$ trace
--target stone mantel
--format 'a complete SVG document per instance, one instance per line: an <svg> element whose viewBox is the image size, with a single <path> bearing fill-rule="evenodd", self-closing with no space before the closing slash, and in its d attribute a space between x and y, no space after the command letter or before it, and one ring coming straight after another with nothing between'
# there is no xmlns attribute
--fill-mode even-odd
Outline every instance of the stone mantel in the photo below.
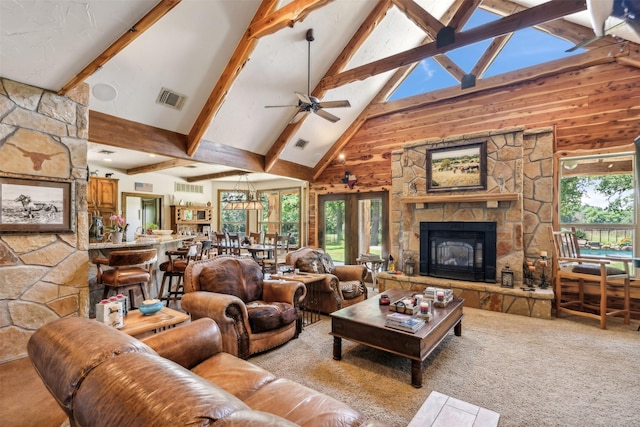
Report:
<svg viewBox="0 0 640 427"><path fill-rule="evenodd" d="M401 202L405 204L430 203L480 203L506 201L518 201L522 197L517 193L475 193L471 194L435 195L431 196L401 197Z"/></svg>

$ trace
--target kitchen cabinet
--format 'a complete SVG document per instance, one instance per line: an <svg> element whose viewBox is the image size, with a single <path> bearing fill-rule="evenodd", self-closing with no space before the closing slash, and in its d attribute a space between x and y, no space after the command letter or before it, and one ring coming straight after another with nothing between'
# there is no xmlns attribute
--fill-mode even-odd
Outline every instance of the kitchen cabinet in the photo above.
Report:
<svg viewBox="0 0 640 427"><path fill-rule="evenodd" d="M91 216L101 216L103 221L103 225L107 227L111 225L110 216L118 213L118 179L97 177L89 177L87 192L88 211Z"/></svg>

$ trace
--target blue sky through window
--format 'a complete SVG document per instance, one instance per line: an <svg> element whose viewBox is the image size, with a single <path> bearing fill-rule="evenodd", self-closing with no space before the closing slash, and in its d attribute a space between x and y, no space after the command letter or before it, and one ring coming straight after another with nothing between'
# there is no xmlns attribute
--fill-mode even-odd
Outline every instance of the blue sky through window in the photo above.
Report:
<svg viewBox="0 0 640 427"><path fill-rule="evenodd" d="M581 53L586 50L580 49L570 53L564 52L574 44L538 30L530 28L526 28L515 32L507 44L482 77L489 77ZM394 100L435 90L459 85L460 83L431 58L427 58L420 63L387 100ZM492 40L485 40L480 42L448 52L447 56L467 73L471 70ZM501 18L497 15L477 8L463 30L466 30Z"/></svg>

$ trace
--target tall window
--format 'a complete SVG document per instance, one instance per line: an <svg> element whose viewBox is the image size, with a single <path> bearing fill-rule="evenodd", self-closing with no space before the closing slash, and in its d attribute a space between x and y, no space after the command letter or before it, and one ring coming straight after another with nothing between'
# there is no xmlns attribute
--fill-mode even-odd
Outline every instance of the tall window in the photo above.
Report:
<svg viewBox="0 0 640 427"><path fill-rule="evenodd" d="M272 233L276 232L280 235L291 234L290 245L298 245L300 240L300 226L301 210L300 190L296 188L292 189L261 190L264 208L259 215L259 229L264 233Z"/></svg>
<svg viewBox="0 0 640 427"><path fill-rule="evenodd" d="M237 191L218 191L219 198L218 203L220 215L219 222L221 231L247 233L247 224L248 218L247 211L245 210L225 209L227 199L228 200L233 196L237 194Z"/></svg>
<svg viewBox="0 0 640 427"><path fill-rule="evenodd" d="M637 240L635 236L638 213L635 209L637 192L635 188L634 173L636 167L633 153L567 158L560 161L560 228L575 227L578 233L581 253L594 255L632 257Z"/></svg>

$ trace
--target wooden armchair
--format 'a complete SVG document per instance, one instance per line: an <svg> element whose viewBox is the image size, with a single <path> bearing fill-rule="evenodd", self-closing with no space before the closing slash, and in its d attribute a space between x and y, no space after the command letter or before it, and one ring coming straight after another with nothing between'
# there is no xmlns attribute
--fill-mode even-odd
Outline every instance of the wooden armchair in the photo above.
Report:
<svg viewBox="0 0 640 427"><path fill-rule="evenodd" d="M563 312L579 316L592 318L600 321L600 328L606 329L607 318L613 316L624 316L624 324L630 324L630 288L629 259L581 255L575 228L569 230L555 231L550 228L550 236L554 246L554 256L552 260L554 272L556 308L556 316L560 317ZM623 300L621 305L608 306L613 299ZM623 269L612 266L613 262L622 264Z"/></svg>
<svg viewBox="0 0 640 427"><path fill-rule="evenodd" d="M214 258L189 263L185 272L184 285L185 294L182 299L182 308L191 314L192 320L208 317L216 321L221 331L224 351L245 359L252 355L283 344L300 334L302 323L301 313L299 308L306 294L306 287L300 282L263 280L262 270L259 264L249 257L218 256Z"/></svg>

